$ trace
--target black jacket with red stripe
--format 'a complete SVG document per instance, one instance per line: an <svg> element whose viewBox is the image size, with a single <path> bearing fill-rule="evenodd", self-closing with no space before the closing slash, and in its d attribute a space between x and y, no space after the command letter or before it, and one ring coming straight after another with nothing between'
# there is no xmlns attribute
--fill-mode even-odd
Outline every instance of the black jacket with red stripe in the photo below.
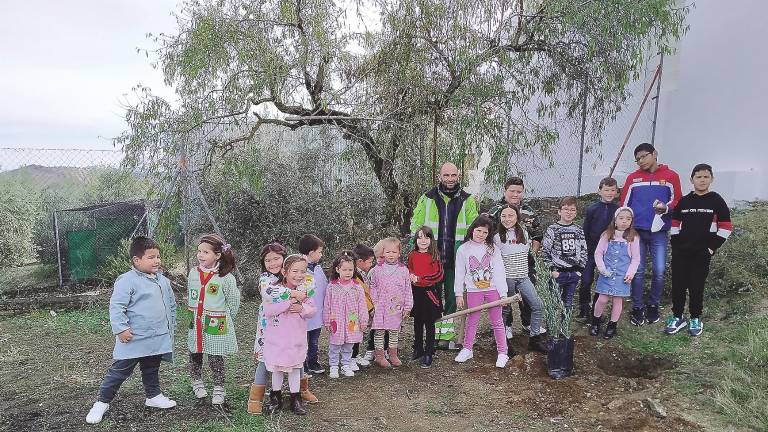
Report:
<svg viewBox="0 0 768 432"><path fill-rule="evenodd" d="M671 241L673 248L690 252L711 249L715 251L724 243L731 233L733 228L730 216L730 210L722 197L714 191L701 195L691 192L682 198L672 212Z"/></svg>

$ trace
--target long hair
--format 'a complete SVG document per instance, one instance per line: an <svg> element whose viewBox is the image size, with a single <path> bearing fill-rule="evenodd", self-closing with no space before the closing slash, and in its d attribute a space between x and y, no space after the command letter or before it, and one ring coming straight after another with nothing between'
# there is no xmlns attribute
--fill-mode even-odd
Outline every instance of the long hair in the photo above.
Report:
<svg viewBox="0 0 768 432"><path fill-rule="evenodd" d="M205 243L211 245L213 248L214 253L221 254L219 261L219 267L218 272L220 276L225 276L233 271L236 266L234 253L231 246L227 243L226 243L222 237L216 234L207 234L200 237L199 244Z"/></svg>
<svg viewBox="0 0 768 432"><path fill-rule="evenodd" d="M306 263L307 262L306 258L302 255L298 254L292 254L285 258L283 265L283 270L278 276L277 283L285 285L286 279L285 273L287 273L293 265L297 263L302 261Z"/></svg>
<svg viewBox="0 0 768 432"><path fill-rule="evenodd" d="M481 215L476 218L472 223L468 229L463 242L465 243L472 240L472 236L475 229L479 227L485 227L488 231L488 235L486 238L485 242L488 247L490 251L494 250L493 235L494 237L495 232L493 220L486 216Z"/></svg>
<svg viewBox="0 0 768 432"><path fill-rule="evenodd" d="M518 244L527 244L527 238L525 229L522 225L521 213L519 208L517 205L507 204L501 207L499 214L499 221L497 225L497 231L502 243L507 243L507 233L508 229L501 223L501 213L506 209L511 209L515 212L517 219L513 228L515 233L515 239Z"/></svg>
<svg viewBox="0 0 768 432"><path fill-rule="evenodd" d="M609 241L613 239L615 234L616 228L616 217L622 212L629 212L632 218L629 228L624 231L623 237L627 242L631 243L638 235L637 231L633 228L634 222L634 214L632 210L628 207L621 207L616 210L612 223L606 229L603 234Z"/></svg>
<svg viewBox="0 0 768 432"><path fill-rule="evenodd" d="M430 239L430 244L427 251L430 255L433 262L440 261L439 251L438 250L436 240L432 229L425 225L419 228L414 234L415 240L414 239L415 250L418 251L418 246L416 246L416 241L419 237L419 233L422 233L424 237Z"/></svg>
<svg viewBox="0 0 768 432"><path fill-rule="evenodd" d="M341 279L337 269L342 263L347 262L352 263L353 267L353 279L357 272L357 267L355 261L356 255L352 251L348 250L341 250L337 255L333 262L331 267L329 271L329 280L336 280Z"/></svg>
<svg viewBox="0 0 768 432"><path fill-rule="evenodd" d="M287 255L287 248L279 242L274 241L263 246L260 252L260 263L262 270L266 272L265 260L267 255L270 253L274 253L279 255L283 257L284 260Z"/></svg>

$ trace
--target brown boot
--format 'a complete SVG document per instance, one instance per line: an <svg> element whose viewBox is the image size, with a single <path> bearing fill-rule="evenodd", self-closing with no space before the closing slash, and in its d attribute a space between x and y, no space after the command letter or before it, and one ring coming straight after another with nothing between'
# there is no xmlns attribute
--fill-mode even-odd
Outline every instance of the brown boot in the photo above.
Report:
<svg viewBox="0 0 768 432"><path fill-rule="evenodd" d="M290 408L293 413L297 415L305 415L306 411L303 405L302 400L300 393L290 393Z"/></svg>
<svg viewBox="0 0 768 432"><path fill-rule="evenodd" d="M388 350L389 357L389 361L391 365L396 367L402 365L402 363L398 357L397 353L398 351L397 347L389 347Z"/></svg>
<svg viewBox="0 0 768 432"><path fill-rule="evenodd" d="M247 412L252 415L262 415L263 402L265 391L265 385L251 384L249 396L247 404Z"/></svg>
<svg viewBox="0 0 768 432"><path fill-rule="evenodd" d="M302 398L305 402L310 404L314 404L319 402L318 398L309 390L308 385L308 377L306 376L300 379L300 393Z"/></svg>
<svg viewBox="0 0 768 432"><path fill-rule="evenodd" d="M392 365L385 359L384 354L384 350L382 349L376 349L374 352L375 361L377 365L383 368L388 368Z"/></svg>

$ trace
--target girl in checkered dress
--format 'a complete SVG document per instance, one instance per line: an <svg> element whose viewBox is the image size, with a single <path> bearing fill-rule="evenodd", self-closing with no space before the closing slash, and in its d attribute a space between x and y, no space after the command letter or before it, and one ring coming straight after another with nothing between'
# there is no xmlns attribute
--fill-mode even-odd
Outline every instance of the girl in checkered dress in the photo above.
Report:
<svg viewBox="0 0 768 432"><path fill-rule="evenodd" d="M223 405L225 396L224 383L225 374L224 365L224 356L238 352L234 320L240 306L240 295L233 272L235 265L235 257L230 245L216 234L203 235L199 241L197 254L198 266L190 271L188 278L188 309L191 314L188 333L188 348L190 353L189 370L193 392L198 399L206 398L208 394L202 379L202 370L203 354L207 354L213 378L213 392L211 403L215 405Z"/></svg>

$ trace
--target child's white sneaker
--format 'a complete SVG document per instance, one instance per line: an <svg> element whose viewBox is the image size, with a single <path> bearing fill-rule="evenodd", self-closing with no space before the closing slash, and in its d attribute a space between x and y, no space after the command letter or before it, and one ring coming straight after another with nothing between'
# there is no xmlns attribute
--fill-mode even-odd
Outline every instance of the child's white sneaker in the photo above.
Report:
<svg viewBox="0 0 768 432"><path fill-rule="evenodd" d="M473 358L473 351L469 349L465 348L462 348L459 352L455 359L456 362L463 363L472 358Z"/></svg>
<svg viewBox="0 0 768 432"><path fill-rule="evenodd" d="M349 364L349 368L353 371L355 372L360 370L360 369L357 363L354 359L352 359Z"/></svg>
<svg viewBox="0 0 768 432"><path fill-rule="evenodd" d="M208 393L205 388L204 384L202 380L194 380L191 384L194 394L197 399L202 399L208 396Z"/></svg>
<svg viewBox="0 0 768 432"><path fill-rule="evenodd" d="M344 376L348 377L352 377L355 375L353 370L351 366L349 365L342 365L341 367L341 371Z"/></svg>
<svg viewBox="0 0 768 432"><path fill-rule="evenodd" d="M366 359L365 358L364 356L360 356L354 359L353 359L358 366L360 366L365 367L370 366L370 361Z"/></svg>
<svg viewBox="0 0 768 432"><path fill-rule="evenodd" d="M225 390L223 386L214 386L213 391L212 397L211 401L212 405L223 405L225 400L225 394L226 396Z"/></svg>
<svg viewBox="0 0 768 432"><path fill-rule="evenodd" d="M509 360L509 356L505 354L498 354L496 363L496 367L500 368L504 368Z"/></svg>
<svg viewBox="0 0 768 432"><path fill-rule="evenodd" d="M337 366L330 366L329 378L331 378L336 379L334 378L339 378L339 367Z"/></svg>
<svg viewBox="0 0 768 432"><path fill-rule="evenodd" d="M145 405L149 407L164 409L173 408L178 404L176 402L170 399L161 393L155 397L151 398L145 400Z"/></svg>
<svg viewBox="0 0 768 432"><path fill-rule="evenodd" d="M109 404L104 402L96 401L93 406L88 413L86 417L86 422L90 424L97 424L101 422L105 413L109 409Z"/></svg>
<svg viewBox="0 0 768 432"><path fill-rule="evenodd" d="M375 352L371 350L367 350L362 358L364 360L369 362L369 363L374 360L375 357L374 353Z"/></svg>

